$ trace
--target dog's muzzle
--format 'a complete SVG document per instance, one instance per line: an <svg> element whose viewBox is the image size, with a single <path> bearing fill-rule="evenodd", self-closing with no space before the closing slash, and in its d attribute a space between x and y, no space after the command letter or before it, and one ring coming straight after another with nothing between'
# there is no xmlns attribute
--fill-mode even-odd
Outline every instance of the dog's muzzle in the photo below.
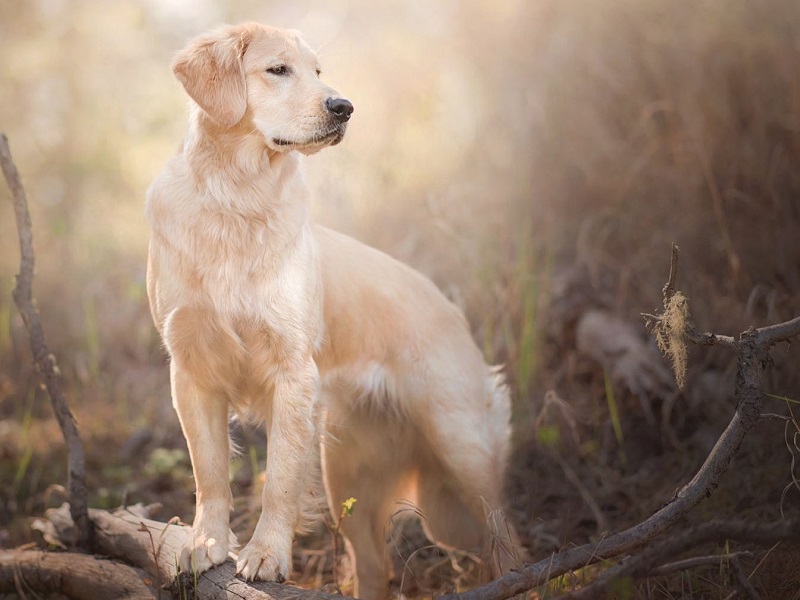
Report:
<svg viewBox="0 0 800 600"><path fill-rule="evenodd" d="M342 141L347 128L347 124L354 110L352 103L344 98L329 97L323 102L327 112L327 116L320 128L309 137L302 140L294 140L282 138L273 138L273 143L278 146L295 147L309 146L336 145Z"/></svg>

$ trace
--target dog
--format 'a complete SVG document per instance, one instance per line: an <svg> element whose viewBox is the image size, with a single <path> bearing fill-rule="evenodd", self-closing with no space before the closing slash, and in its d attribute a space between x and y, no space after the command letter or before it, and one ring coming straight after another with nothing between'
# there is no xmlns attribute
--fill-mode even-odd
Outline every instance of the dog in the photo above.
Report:
<svg viewBox="0 0 800 600"><path fill-rule="evenodd" d="M191 41L175 58L171 68L190 98L190 123L183 144L148 189L146 214L151 229L146 286L153 318L170 358L171 396L189 449L196 485L196 509L191 538L178 559L183 571L201 572L225 561L236 542L229 528L229 412L265 421L268 445L261 514L249 543L238 553L237 572L247 580L283 581L290 575L292 544L307 475L318 451L325 493L333 516L351 496L358 503L340 525L354 568L354 595L369 600L382 600L389 593L386 530L400 498L418 507L430 538L442 545L483 552L495 575L516 564L518 545L513 529L501 516L503 479L509 450L510 400L498 371L486 364L470 334L465 316L426 277L381 252L309 221L309 194L300 169L302 156L341 142L354 109L351 102L321 81L318 58L297 32L248 23L218 28Z"/></svg>

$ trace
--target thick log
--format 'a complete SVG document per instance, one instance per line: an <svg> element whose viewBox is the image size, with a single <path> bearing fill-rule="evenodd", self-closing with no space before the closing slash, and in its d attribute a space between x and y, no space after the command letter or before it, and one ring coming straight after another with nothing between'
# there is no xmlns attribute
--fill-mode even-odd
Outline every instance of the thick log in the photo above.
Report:
<svg viewBox="0 0 800 600"><path fill-rule="evenodd" d="M191 534L191 529L183 524L158 522L145 517L146 509L140 506L117 509L112 513L102 510L90 509L88 514L94 529L96 551L143 569L152 575L156 586L169 586L178 597L187 597L202 600L345 600L345 597L314 590L306 590L290 585L266 582L246 582L236 576L234 563L231 559L216 568L201 574L183 574L176 578L179 553ZM58 537L64 535L69 536L72 522L67 504L59 508L47 511L47 519L54 529L49 533ZM43 529L41 522L36 528Z"/></svg>
<svg viewBox="0 0 800 600"><path fill-rule="evenodd" d="M67 552L47 552L36 550L1 550L0 555L0 594L15 593L21 597L58 592L76 600L115 599L140 600L153 600L159 597L149 577L127 565L97 558L90 555Z"/></svg>

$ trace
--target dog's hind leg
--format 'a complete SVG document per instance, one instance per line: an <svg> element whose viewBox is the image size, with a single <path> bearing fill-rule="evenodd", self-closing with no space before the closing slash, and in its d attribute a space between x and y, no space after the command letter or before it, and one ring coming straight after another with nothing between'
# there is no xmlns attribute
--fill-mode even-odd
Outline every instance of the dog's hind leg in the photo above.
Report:
<svg viewBox="0 0 800 600"><path fill-rule="evenodd" d="M425 525L434 541L463 549L481 551L495 577L518 565L523 556L513 525L506 520L502 512L503 500L502 494L509 439L509 402L505 388L488 375L484 380L477 377L442 377L430 382L428 390L432 397L415 419L424 437L423 449L414 454L419 465L419 505L427 521Z"/></svg>
<svg viewBox="0 0 800 600"><path fill-rule="evenodd" d="M366 410L333 407L328 411L326 428L328 432L322 446L322 464L326 489L333 518L339 518L343 502L352 497L356 499L352 513L341 520L341 529L348 542L348 552L355 569L354 596L367 600L383 600L388 597L389 557L386 542L391 524L392 515L397 509L397 500L407 496L405 487L408 483L406 451L401 430L403 426L382 415L369 414Z"/></svg>
<svg viewBox="0 0 800 600"><path fill-rule="evenodd" d="M421 515L423 527L431 541L444 546L480 553L483 547L485 526L482 508L475 503L471 506L465 500L465 493L454 479L441 465L428 462L419 473L418 494L418 505Z"/></svg>
<svg viewBox="0 0 800 600"><path fill-rule="evenodd" d="M436 544L479 554L488 565L483 577L502 575L519 564L522 556L513 526L505 518L501 508L501 501L497 494L490 494L482 481L475 482L476 476L472 473L466 474L428 462L420 469L418 489L418 505L426 534ZM473 488L467 492L467 486ZM468 478L473 481L464 482Z"/></svg>

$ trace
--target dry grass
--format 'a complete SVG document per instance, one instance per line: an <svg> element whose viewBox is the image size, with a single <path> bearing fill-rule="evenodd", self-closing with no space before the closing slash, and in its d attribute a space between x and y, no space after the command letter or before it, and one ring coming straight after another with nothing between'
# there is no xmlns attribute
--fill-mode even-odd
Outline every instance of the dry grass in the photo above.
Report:
<svg viewBox="0 0 800 600"><path fill-rule="evenodd" d="M678 387L682 390L685 385L687 366L688 368L687 328L690 324L688 301L681 292L676 292L669 299L666 304L662 319L654 328L654 333L658 347L670 360Z"/></svg>
<svg viewBox="0 0 800 600"><path fill-rule="evenodd" d="M593 503L613 527L629 524L662 501L695 467L730 411L731 357L720 351L689 352L684 394L658 426L669 426L672 438L645 421L639 400L616 388L607 393L603 371L575 352L572 336L575 319L587 306L602 306L633 320L659 305L673 241L682 247L680 286L687 294L698 327L727 334L794 316L800 306L800 54L797 42L800 4L792 0L702 0L694 3L611 1L372 3L365 0L287 3L243 1L230 8L211 1L191 10L147 0L106 5L72 0L62 3L7 3L0 5L0 49L9 59L0 66L0 113L32 201L39 263L35 291L50 340L59 358L89 454L95 506L128 500L166 500L165 515L192 519L191 477L176 420L169 405L166 369L144 298L144 262L147 234L142 212L144 190L183 133L183 96L165 66L186 37L215 22L254 19L302 28L321 49L326 79L353 99L356 109L346 143L309 160L318 218L386 250L429 274L465 310L489 359L504 363L514 392L517 448L510 486L514 515L536 554L598 534ZM56 500L45 494L50 483L63 480L60 447L8 293L0 298L0 546L30 540L25 519ZM762 436L764 447L750 446L712 511L747 509L771 513L790 474L781 447ZM18 257L4 189L0 199L0 290L9 290ZM778 396L800 397L797 347L777 352L770 388ZM705 574L688 581L650 583L635 592L641 598L680 597L681 590L713 589ZM545 420L540 441L532 430L551 389L571 407L569 421ZM249 454L233 472L238 493L249 491L257 481ZM326 545L303 568L330 577ZM263 440L254 434L255 462L263 461ZM610 418L610 397L619 417Z"/></svg>

